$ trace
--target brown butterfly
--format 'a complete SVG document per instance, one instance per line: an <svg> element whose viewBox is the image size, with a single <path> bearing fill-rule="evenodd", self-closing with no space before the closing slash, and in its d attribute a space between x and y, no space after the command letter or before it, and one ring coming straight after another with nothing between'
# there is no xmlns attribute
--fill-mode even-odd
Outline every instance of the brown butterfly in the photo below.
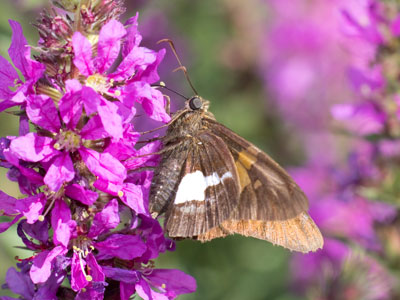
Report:
<svg viewBox="0 0 400 300"><path fill-rule="evenodd" d="M226 127L217 122L213 114L208 111L209 102L196 95L186 101L184 108L176 112L169 123L166 134L162 139L164 147L161 151L161 162L155 170L150 192L150 210L155 217L165 213L164 227L171 238L188 238L206 241L236 233L265 240L292 250L303 252L315 251L323 246L323 238L318 228L308 214L308 200L303 192L286 171L265 153ZM172 50L192 89L197 94L171 40L165 39L158 42L168 42Z"/></svg>
<svg viewBox="0 0 400 300"><path fill-rule="evenodd" d="M318 228L308 214L308 200L303 192L286 171L265 153L226 127L216 121L212 113L208 112L209 102L197 95L187 100L183 109L175 113L162 140L164 147L161 156L161 162L155 171L150 193L150 211L157 216L165 213L164 225L169 236L175 238L188 238L206 241L236 233L265 240L292 250L303 252L315 251L323 246L323 238Z"/></svg>

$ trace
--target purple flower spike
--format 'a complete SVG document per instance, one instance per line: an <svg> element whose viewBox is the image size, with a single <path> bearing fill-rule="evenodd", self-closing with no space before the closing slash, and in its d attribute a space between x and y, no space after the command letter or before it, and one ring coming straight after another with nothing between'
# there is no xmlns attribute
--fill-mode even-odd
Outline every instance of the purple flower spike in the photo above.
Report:
<svg viewBox="0 0 400 300"><path fill-rule="evenodd" d="M157 69L165 54L165 50L156 51L140 46L142 38L138 30L138 14L124 25L117 19L124 11L121 0L93 1L86 6L63 6L63 1L57 1L57 7L41 14L38 24L40 38L35 56L31 59L31 50L17 21L9 21L13 33L9 54L13 65L0 56L0 111L19 105L19 135L0 139L0 167L6 169L8 179L17 183L22 196L14 198L0 190L0 210L7 220L0 223L0 234L17 223L17 233L23 244L33 252L17 264L19 270L12 268L8 271L5 286L24 300L109 299L129 299L134 293L157 299L173 299L179 294L192 292L195 287L194 279L178 270L156 270L154 260L161 253L174 250L174 243L164 236L164 232L158 221L151 218L148 205L149 190L153 171L146 168L156 166L159 159L157 155L148 155L138 159L131 158L158 151L162 146L160 141L145 143L140 150L136 142L143 140L133 124L138 105L142 106L148 119L169 123L170 117L165 110L165 99L161 92L151 85L159 80ZM72 14L80 18L71 18ZM115 289L116 284L122 290Z"/></svg>

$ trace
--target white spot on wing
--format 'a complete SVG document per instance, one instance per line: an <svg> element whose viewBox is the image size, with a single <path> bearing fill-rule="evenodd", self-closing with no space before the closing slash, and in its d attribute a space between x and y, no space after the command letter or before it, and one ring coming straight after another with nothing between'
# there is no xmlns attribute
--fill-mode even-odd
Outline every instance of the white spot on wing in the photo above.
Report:
<svg viewBox="0 0 400 300"><path fill-rule="evenodd" d="M220 178L216 172L208 176L204 176L204 175L199 169L193 173L189 173L184 176L179 185L174 202L174 204L179 204L184 203L188 201L205 201L205 192L208 187L217 185L223 181L228 178L232 178L231 172L227 172Z"/></svg>

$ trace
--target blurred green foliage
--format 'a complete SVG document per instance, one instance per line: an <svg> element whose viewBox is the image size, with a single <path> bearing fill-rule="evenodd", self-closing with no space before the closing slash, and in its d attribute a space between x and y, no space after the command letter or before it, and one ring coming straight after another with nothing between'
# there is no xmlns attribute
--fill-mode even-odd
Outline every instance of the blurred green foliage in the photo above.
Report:
<svg viewBox="0 0 400 300"><path fill-rule="evenodd" d="M266 99L263 89L262 79L257 68L260 52L259 45L243 45L254 50L246 61L239 61L242 67L234 69L235 60L227 64L224 55L224 47L232 40L238 40L240 46L240 37L233 21L231 5L233 2L239 6L234 12L240 14L240 6L252 5L253 12L260 14L260 3L253 1L247 2L218 0L188 1L184 0L164 1L152 1L129 1L129 10L125 16L132 16L136 10L140 11L139 23L155 9L165 14L168 24L168 30L163 37L175 36L184 41L185 47L182 57L197 90L205 98L211 100L211 110L218 120L271 154L276 160L284 165L298 162L302 159L297 153L301 153L300 149L289 142L292 138ZM253 300L270 299L284 300L299 299L292 294L290 288L290 276L288 266L291 253L280 247L276 247L262 241L236 236L217 240L204 244L192 241L177 242L177 251L161 255L157 262L157 268L178 268L197 278L198 290L193 294L183 296L179 299L193 300L200 299L228 299L232 300L249 299ZM32 24L40 11L40 7L48 4L48 0L2 1L2 8L0 12L0 54L8 59L7 49L10 43L11 33L6 19L11 18L21 22L28 41L34 46L38 37ZM4 277L7 269L15 264L14 256L29 257L31 253L13 247L21 244L13 228L0 236L0 282L4 284ZM3 112L0 117L0 126L1 136L17 134L16 118ZM168 81L179 81L183 92L187 95L192 94L182 73L170 73L162 79L168 85ZM16 185L7 181L4 170L0 170L0 189L14 196L18 196ZM161 47L154 44L145 44L150 48ZM167 59L175 60L169 52ZM6 291L0 290L0 295L5 295ZM177 107L183 103L177 100ZM248 18L250 23L254 18Z"/></svg>

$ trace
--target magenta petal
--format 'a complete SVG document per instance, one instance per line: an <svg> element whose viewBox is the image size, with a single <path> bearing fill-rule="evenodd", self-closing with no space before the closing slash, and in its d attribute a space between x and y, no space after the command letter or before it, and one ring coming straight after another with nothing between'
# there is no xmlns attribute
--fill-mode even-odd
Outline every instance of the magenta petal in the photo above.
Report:
<svg viewBox="0 0 400 300"><path fill-rule="evenodd" d="M132 50L134 48L138 46L142 40L142 36L140 34L138 30L138 19L139 15L137 12L135 16L130 18L125 22L125 26L127 27L127 33L124 39L124 42L122 52L123 57L126 57Z"/></svg>
<svg viewBox="0 0 400 300"><path fill-rule="evenodd" d="M30 276L34 284L42 283L46 282L48 278L49 278L51 274L52 262L57 256L64 255L66 254L68 250L60 246L58 246L50 251L46 250L42 252L35 256L33 260L33 264L30 271Z"/></svg>
<svg viewBox="0 0 400 300"><path fill-rule="evenodd" d="M24 297L24 299L33 299L34 297L35 291L35 287L31 280L30 280L29 276L26 276L26 273L22 272L16 272L18 271L14 268L10 268L7 272L6 277L6 281L8 286L11 291Z"/></svg>
<svg viewBox="0 0 400 300"><path fill-rule="evenodd" d="M4 57L0 56L0 99L7 99L11 96L12 92L9 87L13 87L15 84L14 80L19 79L19 78L18 74L14 68Z"/></svg>
<svg viewBox="0 0 400 300"><path fill-rule="evenodd" d="M124 185L123 183L116 183L110 182L106 180L101 179L97 179L94 183L93 186L103 192L109 193L110 195L117 196L118 194L122 189Z"/></svg>
<svg viewBox="0 0 400 300"><path fill-rule="evenodd" d="M16 105L18 105L18 104L10 100L5 100L0 102L0 112L1 112L7 109Z"/></svg>
<svg viewBox="0 0 400 300"><path fill-rule="evenodd" d="M60 220L64 223L66 223L70 221L71 219L71 212L68 206L63 200L59 199L55 202L54 207L52 213L52 219L51 217L52 226L54 225Z"/></svg>
<svg viewBox="0 0 400 300"><path fill-rule="evenodd" d="M58 191L65 182L69 182L74 178L75 174L73 163L70 157L69 152L64 152L60 154L62 155L57 156L53 163L49 168L44 178L44 183L53 191Z"/></svg>
<svg viewBox="0 0 400 300"><path fill-rule="evenodd" d="M89 253L86 258L86 261L90 271L89 271L88 275L92 276L92 280L96 282L102 282L105 280L105 276L102 270L102 269L97 262L96 259L92 253Z"/></svg>
<svg viewBox="0 0 400 300"><path fill-rule="evenodd" d="M165 108L164 106L165 102L162 93L158 90L152 87L148 84L143 82L134 82L126 88L126 95L123 100L124 104L128 106L128 107L132 106L132 101L136 101L142 104L143 108L148 115L153 119L159 121L167 122L170 120L170 116L165 112Z"/></svg>
<svg viewBox="0 0 400 300"><path fill-rule="evenodd" d="M89 286L84 289L80 290L75 297L74 300L89 300L87 299L94 300L104 300L104 290L95 286L91 285L93 286Z"/></svg>
<svg viewBox="0 0 400 300"><path fill-rule="evenodd" d="M151 84L156 82L160 80L157 69L159 65L163 59L165 55L166 51L165 49L161 49L156 55L156 59L153 63L146 67L146 69L142 72L138 74L137 74L141 81L144 81Z"/></svg>
<svg viewBox="0 0 400 300"><path fill-rule="evenodd" d="M87 115L91 115L97 113L97 109L100 104L100 99L101 99L98 93L91 88L89 87L83 87L82 90L82 100L84 105L85 111Z"/></svg>
<svg viewBox="0 0 400 300"><path fill-rule="evenodd" d="M22 136L28 134L30 131L30 127L29 118L26 116L20 116L19 125L19 135Z"/></svg>
<svg viewBox="0 0 400 300"><path fill-rule="evenodd" d="M334 118L343 122L348 129L357 134L364 135L377 134L381 133L385 125L386 116L375 104L368 102L357 104L338 104L333 106L331 110L332 114Z"/></svg>
<svg viewBox="0 0 400 300"><path fill-rule="evenodd" d="M65 189L65 194L69 197L82 203L83 204L91 206L97 199L98 197L99 196L97 192L85 189L84 187L78 184L69 184Z"/></svg>
<svg viewBox="0 0 400 300"><path fill-rule="evenodd" d="M12 197L0 190L0 211L1 211L6 215L10 215L18 213L18 211L15 206L16 206L17 199L13 197Z"/></svg>
<svg viewBox="0 0 400 300"><path fill-rule="evenodd" d="M57 109L56 108L52 99L46 96L41 95L37 96L33 96L28 98L26 110L28 116L30 120L37 125L52 132L57 133L61 127Z"/></svg>
<svg viewBox="0 0 400 300"><path fill-rule="evenodd" d="M101 74L108 70L118 56L120 51L121 43L121 39L126 33L124 26L119 22L113 19L106 24L102 27L99 34L98 49L98 56L96 62L97 67L100 74Z"/></svg>
<svg viewBox="0 0 400 300"><path fill-rule="evenodd" d="M65 81L65 89L67 93L75 93L81 91L83 87L82 86L80 82L76 79L69 79Z"/></svg>
<svg viewBox="0 0 400 300"><path fill-rule="evenodd" d="M8 52L12 61L17 68L21 71L26 80L31 79L36 81L41 77L45 70L45 66L38 62L30 59L30 48L23 34L21 25L17 22L13 20L9 20L9 23L12 29L13 33L12 37L12 41Z"/></svg>
<svg viewBox="0 0 400 300"><path fill-rule="evenodd" d="M111 155L107 153L100 153L90 149L80 148L79 152L81 155L83 160L88 168L92 173L100 178L113 182L123 182L126 177L127 173L125 167L115 158Z"/></svg>
<svg viewBox="0 0 400 300"><path fill-rule="evenodd" d="M128 300L132 299L129 297L132 296L135 291L135 285L132 283L126 283L121 281L120 284L120 299L123 300Z"/></svg>
<svg viewBox="0 0 400 300"><path fill-rule="evenodd" d="M93 140L105 138L109 136L109 134L104 128L100 116L96 115L94 115L82 129L80 133L81 137L88 140Z"/></svg>
<svg viewBox="0 0 400 300"><path fill-rule="evenodd" d="M391 31L393 35L397 37L400 36L400 17L398 14L395 19L392 22L390 26Z"/></svg>
<svg viewBox="0 0 400 300"><path fill-rule="evenodd" d="M98 236L103 233L118 226L120 222L119 212L119 208L117 199L112 199L102 210L95 215L92 225L89 232L88 236L92 238Z"/></svg>
<svg viewBox="0 0 400 300"><path fill-rule="evenodd" d="M61 99L59 103L59 108L61 117L63 121L69 129L74 129L78 123L81 117L82 113L82 98L81 91L76 92L69 92L64 95Z"/></svg>
<svg viewBox="0 0 400 300"><path fill-rule="evenodd" d="M108 101L104 99L101 99L101 103L98 107L98 112L100 116L103 125L106 132L115 139L118 140L123 137L123 131L122 118L118 111L118 106L114 103Z"/></svg>
<svg viewBox="0 0 400 300"><path fill-rule="evenodd" d="M139 272L135 270L125 269L115 268L108 266L104 265L102 269L106 276L117 281L119 281L127 283L134 283L138 281L140 277L140 273Z"/></svg>
<svg viewBox="0 0 400 300"><path fill-rule="evenodd" d="M142 166L147 162L152 160L155 161L160 157L158 155L144 155L145 154L153 153L159 151L162 145L160 141L153 141L155 142L148 143L143 147L138 150L135 154L135 156L139 156L143 155L143 157L136 157L125 161L124 164L127 169L134 169Z"/></svg>
<svg viewBox="0 0 400 300"><path fill-rule="evenodd" d="M37 195L21 199L19 199L16 203L16 209L20 212L27 218L27 223L31 224L35 223L38 219L39 215L42 213L47 200L44 194L39 194Z"/></svg>
<svg viewBox="0 0 400 300"><path fill-rule="evenodd" d="M19 137L13 140L10 145L10 150L18 157L24 160L35 162L42 161L46 161L50 159L55 155L59 153L53 146L54 140L51 138L37 135L36 133L28 133L27 135Z"/></svg>
<svg viewBox="0 0 400 300"><path fill-rule="evenodd" d="M31 183L39 185L43 185L43 177L37 172L33 169L21 166L18 158L15 154L8 150L5 150L3 153L6 160L16 167L17 167L21 174L27 178L28 178Z"/></svg>
<svg viewBox="0 0 400 300"><path fill-rule="evenodd" d="M149 284L144 279L140 279L138 283L135 286L136 291L139 296L145 300L168 300L176 298L170 298L165 295L159 293L150 288Z"/></svg>
<svg viewBox="0 0 400 300"><path fill-rule="evenodd" d="M123 60L118 67L116 71L111 74L110 73L110 77L117 81L126 79L133 75L138 68L144 68L148 65L156 61L156 54L155 52L143 47L134 47L130 52Z"/></svg>
<svg viewBox="0 0 400 300"><path fill-rule="evenodd" d="M197 288L195 279L191 276L186 274L180 270L168 269L153 269L151 273L146 276L151 282L153 284L159 287L163 287L167 292L168 296L175 297L179 295L189 293L193 293Z"/></svg>
<svg viewBox="0 0 400 300"><path fill-rule="evenodd" d="M51 222L53 230L54 230L53 241L55 245L61 245L67 248L71 237L76 227L76 222L71 219L71 214L70 209L66 203L62 199L58 199L55 203L52 211Z"/></svg>
<svg viewBox="0 0 400 300"><path fill-rule="evenodd" d="M75 252L74 251L71 266L71 287L74 291L78 291L88 285L88 282L82 270L86 265L86 261L79 257L79 255Z"/></svg>
<svg viewBox="0 0 400 300"><path fill-rule="evenodd" d="M62 246L66 248L68 247L68 244L71 238L71 227L70 225L66 223L62 223L60 219L55 226L53 224L54 233L53 240L55 245L60 246Z"/></svg>
<svg viewBox="0 0 400 300"><path fill-rule="evenodd" d="M92 46L89 40L79 32L75 32L72 38L72 42L74 51L74 61L73 59L74 64L79 70L82 75L88 76L92 75L95 71L92 59Z"/></svg>
<svg viewBox="0 0 400 300"><path fill-rule="evenodd" d="M164 97L160 91L155 89L152 89L151 96L151 98L147 98L143 99L142 106L145 111L152 119L166 123L170 121L170 116L166 113L165 108L165 102Z"/></svg>
<svg viewBox="0 0 400 300"><path fill-rule="evenodd" d="M148 206L145 202L144 200L142 186L133 184L131 183L126 183L125 185L124 183L124 188L122 189L123 195L121 198L122 202L123 202L129 207L139 214L149 214L148 210Z"/></svg>
<svg viewBox="0 0 400 300"><path fill-rule="evenodd" d="M104 241L93 244L99 252L96 258L100 260L109 259L116 257L127 260L133 259L142 255L146 250L146 246L142 240L140 236L134 236L119 234L113 234L108 238Z"/></svg>
<svg viewBox="0 0 400 300"><path fill-rule="evenodd" d="M23 215L22 214L17 216L11 221L9 222L4 222L0 223L0 233L2 233L6 231L7 230L20 219L21 219Z"/></svg>

